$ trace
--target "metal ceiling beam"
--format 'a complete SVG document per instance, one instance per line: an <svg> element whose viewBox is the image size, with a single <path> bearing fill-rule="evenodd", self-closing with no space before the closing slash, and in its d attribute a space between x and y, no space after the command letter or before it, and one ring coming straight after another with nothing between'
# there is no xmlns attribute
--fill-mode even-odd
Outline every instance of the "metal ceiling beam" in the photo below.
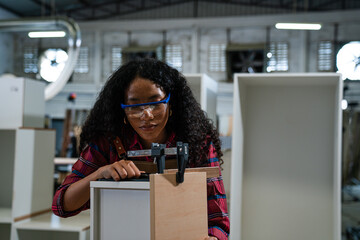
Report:
<svg viewBox="0 0 360 240"><path fill-rule="evenodd" d="M245 6L262 7L269 8L273 8L286 10L290 10L302 11L304 10L303 7L299 7L297 6L294 8L291 1L289 5L286 4L282 1L276 1L266 2L258 4L256 4L256 2L243 1L229 0L225 1L219 0L204 0L201 2L219 3L224 4L228 4L240 6L242 5Z"/></svg>
<svg viewBox="0 0 360 240"><path fill-rule="evenodd" d="M149 6L141 9L137 9L133 10L123 11L119 13L115 12L117 13L106 15L101 16L97 19L106 19L111 18L115 16L119 16L129 14L135 13L148 10L157 9L164 7L172 6L181 4L184 3L191 2L194 0L186 0L184 1L179 1L173 2L157 5ZM85 19L88 20L95 20L93 19Z"/></svg>
<svg viewBox="0 0 360 240"><path fill-rule="evenodd" d="M51 5L47 4L44 0L44 2L40 0L32 0L30 1L38 5L39 5L40 9L44 6L45 8L45 12L44 14L48 13L46 11L50 12L50 13L54 10Z"/></svg>
<svg viewBox="0 0 360 240"><path fill-rule="evenodd" d="M105 6L114 5L114 11L110 11L107 9L110 14L100 16L100 17L89 16L88 18L82 18L82 20L90 20L99 19L110 18L116 16L133 13L159 8L163 7L177 4L185 2L189 2L189 0L185 1L180 1L172 2L165 4L162 2L152 6L149 6L145 7L145 2L141 0L141 5L139 6L130 3L130 1L124 0L122 1L109 1L104 3L98 4L91 4L92 8L98 9ZM80 12L85 13L81 10L86 10L84 8L76 7L76 8L64 10L59 10L59 12L67 15L71 14L71 16L75 16L72 14L76 14ZM131 8L126 10L122 10L121 5L125 5ZM103 10L105 9L101 9L99 10Z"/></svg>
<svg viewBox="0 0 360 240"><path fill-rule="evenodd" d="M141 2L140 6L138 6L134 5L132 1L128 0L110 0L108 1L100 3L92 4L91 5L92 7L97 8L104 6L116 4L123 4L129 6L129 7L138 9L142 11L143 10L153 9L153 6L147 7L145 7L145 2L147 1L141 1ZM153 2L158 3L157 5L158 7L167 6L169 5L183 3L192 2L193 0L170 1L165 2L163 1L162 1L157 1L153 0L148 2ZM74 11L83 10L83 7L81 7L75 6L77 7L69 8L65 8L58 10L62 12Z"/></svg>
<svg viewBox="0 0 360 240"><path fill-rule="evenodd" d="M88 1L84 0L78 0L78 2L84 6L86 7L84 8L94 8L92 6Z"/></svg>
<svg viewBox="0 0 360 240"><path fill-rule="evenodd" d="M1 8L7 11L20 17L24 17L25 16L21 13L8 7L8 6L3 5L5 4L0 3L0 8Z"/></svg>
<svg viewBox="0 0 360 240"><path fill-rule="evenodd" d="M93 8L98 8L107 5L115 4L119 3L121 4L129 0L111 0L106 2L91 4L92 9ZM69 11L73 12L81 10L85 9L84 8L82 5L81 7L77 6L73 7L74 5L73 6L69 6L61 9L58 11L65 12L69 12Z"/></svg>
<svg viewBox="0 0 360 240"><path fill-rule="evenodd" d="M138 5L134 4L133 3L133 2L128 1L124 1L123 4L135 9L136 9L146 6L144 5L139 7Z"/></svg>
<svg viewBox="0 0 360 240"><path fill-rule="evenodd" d="M150 0L150 2L154 2L162 4L165 4L171 2L171 0L164 0L166 1L158 0Z"/></svg>
<svg viewBox="0 0 360 240"><path fill-rule="evenodd" d="M259 5L266 0L253 0L249 2L251 3L249 4L255 5Z"/></svg>
<svg viewBox="0 0 360 240"><path fill-rule="evenodd" d="M312 9L315 11L317 11L321 10L322 7L335 3L337 3L340 1L336 0L329 0L331 1L323 2L317 5L313 5ZM342 9L345 10L345 8Z"/></svg>
<svg viewBox="0 0 360 240"><path fill-rule="evenodd" d="M194 0L193 7L193 17L196 18L198 17L198 0Z"/></svg>
<svg viewBox="0 0 360 240"><path fill-rule="evenodd" d="M84 5L89 6L91 6L91 2L90 4L87 0L79 0L77 1Z"/></svg>
<svg viewBox="0 0 360 240"><path fill-rule="evenodd" d="M87 8L90 9L95 10L99 10L107 12L112 12L107 9L105 9L101 8L105 5L100 5L100 4L96 6L93 5L95 4L90 3L86 0L79 0L79 2L85 6L85 9ZM84 8L82 8L83 9L84 11Z"/></svg>
<svg viewBox="0 0 360 240"><path fill-rule="evenodd" d="M78 6L71 8L58 9L58 13L68 15L66 16L71 16L74 18L83 20L94 19L99 19L96 14L100 11L113 14L117 11L118 7L115 8L115 12L108 9L106 9L103 7L111 4L118 3L120 2L118 1L109 1L105 3L103 3L93 4L89 2L84 0L80 0L79 3L83 5L82 6ZM80 19L78 16L75 15L80 15Z"/></svg>
<svg viewBox="0 0 360 240"><path fill-rule="evenodd" d="M24 10L23 14L18 10L14 10L5 4L1 2L0 7L20 17L25 17L31 15L54 15L54 10L56 15L64 15L71 16L76 19L89 20L109 18L139 12L177 5L185 3L191 3L190 7L193 17L198 17L200 5L202 3L206 3L229 4L235 6L262 7L272 9L279 9L288 12L304 12L336 9L336 8L344 10L348 8L347 1L345 0L329 0L316 4L316 1L304 0L135 0L109 0L97 1L94 3L90 0L74 0L72 4L65 5L65 6L58 2L56 7L53 5L48 3L48 0L29 0L34 3L35 3L39 10L31 13Z"/></svg>

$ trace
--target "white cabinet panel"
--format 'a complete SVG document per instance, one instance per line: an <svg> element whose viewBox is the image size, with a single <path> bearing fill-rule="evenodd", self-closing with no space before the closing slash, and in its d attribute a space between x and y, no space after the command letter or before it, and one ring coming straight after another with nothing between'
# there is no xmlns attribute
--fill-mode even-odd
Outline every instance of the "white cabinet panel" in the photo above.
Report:
<svg viewBox="0 0 360 240"><path fill-rule="evenodd" d="M35 127L42 128L44 125L44 118L45 108L44 93L45 83L39 81L22 78L10 77L0 77L0 82L1 86L0 91L0 129L14 129L20 127Z"/></svg>
<svg viewBox="0 0 360 240"><path fill-rule="evenodd" d="M230 217L232 229L231 234L231 239L255 240L259 239L280 240L304 240L327 239L340 240L340 187L341 115L342 81L339 74L236 74L234 81L234 107L232 157Z"/></svg>

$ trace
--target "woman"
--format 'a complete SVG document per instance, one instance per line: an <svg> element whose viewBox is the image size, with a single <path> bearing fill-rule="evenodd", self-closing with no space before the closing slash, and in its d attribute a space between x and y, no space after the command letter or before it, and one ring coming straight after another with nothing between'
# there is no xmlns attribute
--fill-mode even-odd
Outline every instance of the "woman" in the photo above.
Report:
<svg viewBox="0 0 360 240"><path fill-rule="evenodd" d="M143 59L130 62L120 68L112 75L103 88L82 129L80 144L81 154L78 160L74 165L72 173L66 178L55 194L52 209L55 214L62 217L72 216L84 210L89 208L90 182L102 178L118 180L128 178L138 178L142 173L133 162L119 157L113 142L116 139L121 141L126 150L150 149L153 142L165 144L169 147L175 147L177 141L189 143L189 158L188 167L213 166L219 166L222 154L219 138L217 132L196 101L185 79L178 71L159 61L152 59ZM229 222L225 192L221 176L217 178L207 179L209 239L227 239L229 232Z"/></svg>

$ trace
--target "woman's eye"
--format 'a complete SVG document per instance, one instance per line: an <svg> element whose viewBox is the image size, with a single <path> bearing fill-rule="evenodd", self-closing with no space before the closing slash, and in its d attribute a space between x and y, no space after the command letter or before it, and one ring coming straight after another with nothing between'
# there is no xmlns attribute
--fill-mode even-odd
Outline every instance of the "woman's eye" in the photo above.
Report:
<svg viewBox="0 0 360 240"><path fill-rule="evenodd" d="M136 106L134 107L130 107L129 111L140 111L141 109L141 107L140 106Z"/></svg>

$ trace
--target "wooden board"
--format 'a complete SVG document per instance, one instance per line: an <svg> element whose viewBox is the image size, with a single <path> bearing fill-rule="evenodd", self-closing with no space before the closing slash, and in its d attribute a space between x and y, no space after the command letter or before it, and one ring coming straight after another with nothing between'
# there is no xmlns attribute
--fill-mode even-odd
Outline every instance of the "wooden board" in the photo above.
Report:
<svg viewBox="0 0 360 240"><path fill-rule="evenodd" d="M180 184L176 184L176 174L154 174L150 175L150 184L151 238L152 240L159 239L195 239L203 240L208 235L207 204L206 173L204 172L200 172L196 173L185 173L184 182Z"/></svg>
<svg viewBox="0 0 360 240"><path fill-rule="evenodd" d="M133 161L140 171L144 171L147 173L157 173L157 164L152 162L129 159L129 160ZM177 168L177 160L175 159L166 159L165 162L165 169L172 169Z"/></svg>
<svg viewBox="0 0 360 240"><path fill-rule="evenodd" d="M219 171L219 167L203 167L201 168L188 168L184 171L187 173L194 172L205 172L206 174L206 178L220 177ZM174 173L178 172L178 169L166 169L165 168L164 173Z"/></svg>

